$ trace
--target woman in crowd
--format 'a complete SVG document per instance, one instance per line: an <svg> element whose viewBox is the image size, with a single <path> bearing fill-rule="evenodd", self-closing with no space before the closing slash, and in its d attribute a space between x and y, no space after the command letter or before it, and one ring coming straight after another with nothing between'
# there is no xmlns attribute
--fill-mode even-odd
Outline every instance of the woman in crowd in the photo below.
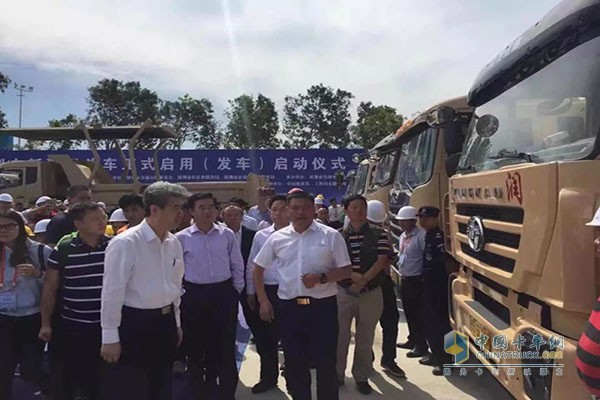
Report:
<svg viewBox="0 0 600 400"><path fill-rule="evenodd" d="M38 386L44 392L46 388L48 379L42 368L42 358L44 343L37 338L40 327L40 313L39 309L43 275L46 261L51 251L49 247L28 238L23 219L14 209L0 213L0 399L11 399L12 380L16 366L20 363L20 372L22 377Z"/></svg>

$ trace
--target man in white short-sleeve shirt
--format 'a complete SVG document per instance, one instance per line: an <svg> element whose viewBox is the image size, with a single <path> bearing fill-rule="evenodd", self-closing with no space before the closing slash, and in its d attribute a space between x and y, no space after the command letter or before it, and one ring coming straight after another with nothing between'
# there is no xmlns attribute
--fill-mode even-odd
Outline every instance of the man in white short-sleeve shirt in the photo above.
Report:
<svg viewBox="0 0 600 400"><path fill-rule="evenodd" d="M340 233L330 227L314 222L314 197L303 191L287 195L287 207L291 225L274 232L265 243L255 259L254 281L260 307L260 317L268 322L274 318L273 306L266 295L264 280L265 269L277 268L279 282L277 312L282 338L286 363L286 377L290 393L294 399L311 399L309 367L312 361L317 367L317 400L335 400L339 399L336 366L336 354L338 335L337 308L337 281L351 277L351 264L346 244Z"/></svg>

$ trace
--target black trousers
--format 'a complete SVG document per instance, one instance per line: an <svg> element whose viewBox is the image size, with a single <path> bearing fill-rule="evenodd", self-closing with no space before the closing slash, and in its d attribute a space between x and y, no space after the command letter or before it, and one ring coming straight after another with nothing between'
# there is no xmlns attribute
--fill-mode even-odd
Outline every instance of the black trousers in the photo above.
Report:
<svg viewBox="0 0 600 400"><path fill-rule="evenodd" d="M427 351L427 346L423 320L423 280L422 276L416 276L414 277L402 277L401 281L400 292L403 307L409 330L409 340L415 343L415 347L422 352Z"/></svg>
<svg viewBox="0 0 600 400"><path fill-rule="evenodd" d="M298 304L296 300L279 300L277 313L282 337L286 368L286 378L288 389L293 400L311 400L311 386L310 363L314 362L317 374L317 400L339 400L337 373L336 368L338 333L337 305L336 296L323 299L310 299L310 304L304 305Z"/></svg>
<svg viewBox="0 0 600 400"><path fill-rule="evenodd" d="M260 357L260 381L273 385L277 384L279 373L278 343L280 338L279 323L277 319L271 323L261 320L259 313L258 303L256 309L253 313L253 331L257 352ZM277 296L278 285L265 285L265 290L268 298L275 309L279 309L278 304L279 300Z"/></svg>
<svg viewBox="0 0 600 400"><path fill-rule="evenodd" d="M105 365L103 381L103 397L107 400L126 400L130 399L149 400L166 400L172 398L172 370L177 344L177 330L174 312L172 305L170 312L165 313L160 309L146 310L136 309L124 306L122 310L122 318L119 332L122 349L121 358L117 364Z"/></svg>
<svg viewBox="0 0 600 400"><path fill-rule="evenodd" d="M398 335L399 313L397 305L397 299L394 287L394 283L389 275L387 275L381 286L383 297L383 311L380 320L380 324L383 333L382 354L382 363L388 363L390 364L395 362L397 349L396 346Z"/></svg>
<svg viewBox="0 0 600 400"><path fill-rule="evenodd" d="M432 355L437 362L441 364L450 360L444 349L444 337L451 329L448 313L448 290L447 281L448 277L445 270L439 269L434 271L424 273L424 293L423 297L424 311L424 326L427 340L431 349Z"/></svg>
<svg viewBox="0 0 600 400"><path fill-rule="evenodd" d="M193 377L194 385L193 389L197 399L206 399L208 390L205 378L205 372L215 371L218 378L220 400L234 400L239 378L236 361L236 345L237 319L239 295L230 280L221 283L202 285L184 282L185 293L182 299L182 323L184 331L184 341L188 355L188 365Z"/></svg>
<svg viewBox="0 0 600 400"><path fill-rule="evenodd" d="M81 397L86 399L95 400L100 398L100 375L102 360L100 355L101 341L101 329L100 324L88 324L73 322L56 317L53 327L53 333L49 348L49 355L51 378L51 392L55 400L69 400Z"/></svg>
<svg viewBox="0 0 600 400"><path fill-rule="evenodd" d="M38 386L41 390L46 391L48 383L48 377L42 368L42 357L45 343L38 339L38 335L40 327L40 313L29 316L17 317L13 317L0 314L0 400L6 400L11 398L13 376L15 371L16 365L20 363L20 372L22 377Z"/></svg>

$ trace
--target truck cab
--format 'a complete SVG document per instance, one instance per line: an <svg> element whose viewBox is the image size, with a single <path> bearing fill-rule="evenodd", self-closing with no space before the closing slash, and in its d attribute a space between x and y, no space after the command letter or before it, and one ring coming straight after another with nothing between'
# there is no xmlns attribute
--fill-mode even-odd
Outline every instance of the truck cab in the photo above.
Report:
<svg viewBox="0 0 600 400"><path fill-rule="evenodd" d="M598 70L600 55L600 1L584 0L578 1L564 0L535 25L520 36L482 70L469 92L468 101L475 109L455 176L450 179L450 226L455 257L461 265L451 284L451 318L454 329L467 337L472 352L481 352L481 337L489 337L486 349L495 351L492 338L504 336L509 344L509 351L515 351L514 343L522 343L528 350L535 347L536 353L528 358L509 359L493 354L480 360L516 399L590 399L589 395L577 375L575 364L577 342L600 292L600 262L594 255L594 229L585 226L600 203L600 143L597 138L600 131L600 76ZM517 364L516 373L509 374L508 364ZM562 342L558 352L552 344L558 337Z"/></svg>
<svg viewBox="0 0 600 400"><path fill-rule="evenodd" d="M398 159L396 168L393 174L392 187L389 192L389 205L391 233L397 243L402 230L395 217L401 207L410 205L416 208L427 205L438 207L441 211L440 218L440 227L445 227L447 251L451 252L451 244L448 221L448 177L454 174L464 139L472 114L472 108L468 106L466 96L455 98L436 104L403 125L397 132Z"/></svg>

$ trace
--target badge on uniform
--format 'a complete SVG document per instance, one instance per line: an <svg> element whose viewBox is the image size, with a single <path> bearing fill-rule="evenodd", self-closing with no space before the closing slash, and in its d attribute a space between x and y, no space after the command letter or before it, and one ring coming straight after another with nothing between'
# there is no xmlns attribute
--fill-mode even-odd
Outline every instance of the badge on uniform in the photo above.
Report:
<svg viewBox="0 0 600 400"><path fill-rule="evenodd" d="M16 300L16 291L10 290L8 291L0 292L0 311L10 312L16 310L17 303Z"/></svg>
<svg viewBox="0 0 600 400"><path fill-rule="evenodd" d="M406 254L400 254L399 259L399 265L402 266L403 266L406 260Z"/></svg>

